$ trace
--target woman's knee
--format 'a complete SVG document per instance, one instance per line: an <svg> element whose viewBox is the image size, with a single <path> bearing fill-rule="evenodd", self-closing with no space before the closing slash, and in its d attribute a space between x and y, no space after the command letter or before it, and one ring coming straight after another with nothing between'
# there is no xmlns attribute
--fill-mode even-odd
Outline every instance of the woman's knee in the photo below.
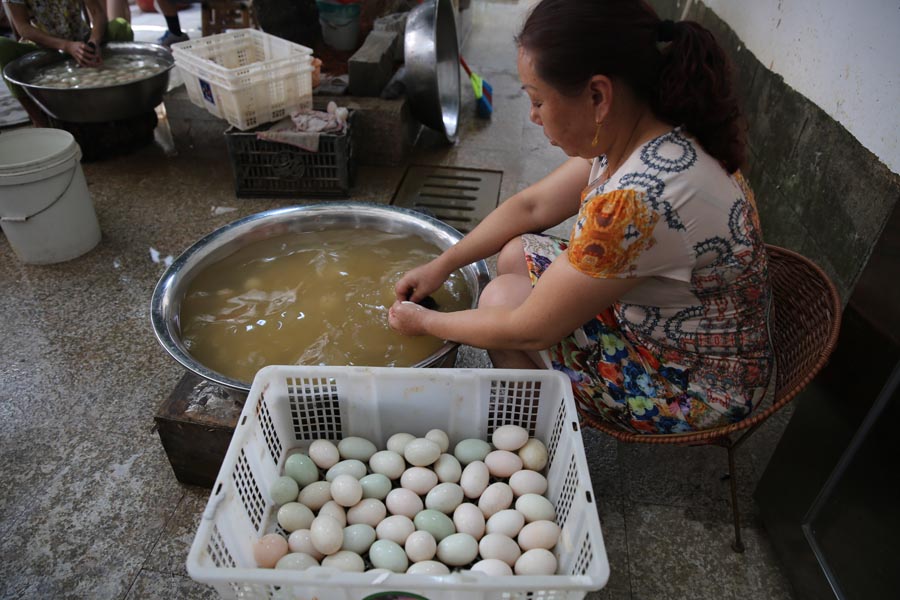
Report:
<svg viewBox="0 0 900 600"><path fill-rule="evenodd" d="M490 282L480 295L478 305L482 307L489 306L517 306L523 303L532 290L531 282L527 275L502 274Z"/></svg>
<svg viewBox="0 0 900 600"><path fill-rule="evenodd" d="M498 255L497 268L499 274L505 274L510 273L526 275L528 272L525 257L524 246L521 237L517 236L505 244Z"/></svg>

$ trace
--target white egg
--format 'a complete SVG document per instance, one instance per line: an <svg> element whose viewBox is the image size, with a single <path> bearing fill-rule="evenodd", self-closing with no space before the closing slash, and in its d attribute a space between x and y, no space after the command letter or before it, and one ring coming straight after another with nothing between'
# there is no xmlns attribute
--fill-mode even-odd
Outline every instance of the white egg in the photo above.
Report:
<svg viewBox="0 0 900 600"><path fill-rule="evenodd" d="M318 561L322 559L324 554L318 551L312 543L310 530L307 529L297 530L291 533L288 539L289 548L292 553L304 553L309 555Z"/></svg>
<svg viewBox="0 0 900 600"><path fill-rule="evenodd" d="M548 550L541 548L525 551L518 559L515 564L514 569L515 574L520 575L552 575L556 573L557 561L553 553Z"/></svg>
<svg viewBox="0 0 900 600"><path fill-rule="evenodd" d="M529 436L527 430L517 425L504 425L497 428L492 435L491 441L494 447L500 450L515 451L524 446L527 442Z"/></svg>
<svg viewBox="0 0 900 600"><path fill-rule="evenodd" d="M330 490L333 500L338 504L344 507L350 507L356 505L362 498L362 487L358 479L352 475L348 474L343 474L337 476L332 480Z"/></svg>
<svg viewBox="0 0 900 600"><path fill-rule="evenodd" d="M383 474L392 480L399 478L403 473L406 468L406 463L403 456L393 451L387 450L383 450L373 454L369 461L369 465L373 473Z"/></svg>
<svg viewBox="0 0 900 600"><path fill-rule="evenodd" d="M400 478L400 484L403 488L408 489L419 495L426 495L438 482L438 475L433 471L427 468L421 467L412 467L403 472Z"/></svg>
<svg viewBox="0 0 900 600"><path fill-rule="evenodd" d="M284 570L304 570L310 567L319 565L318 560L308 554L304 553L292 552L279 559L275 566L275 569Z"/></svg>
<svg viewBox="0 0 900 600"><path fill-rule="evenodd" d="M412 519L417 514L425 508L421 498L416 493L411 490L403 488L394 488L387 496L385 500L385 505L388 511L393 515L402 515Z"/></svg>
<svg viewBox="0 0 900 600"><path fill-rule="evenodd" d="M442 539L438 545L437 550L437 556L440 561L449 566L461 566L472 562L478 553L478 542L470 535L463 533L455 533Z"/></svg>
<svg viewBox="0 0 900 600"><path fill-rule="evenodd" d="M469 463L462 471L460 481L460 485L466 497L470 499L476 499L480 497L488 486L490 479L490 473L488 467L484 462L477 460Z"/></svg>
<svg viewBox="0 0 900 600"><path fill-rule="evenodd" d="M353 551L342 550L326 557L321 561L321 566L335 568L344 572L354 572L361 573L365 571L365 563L362 557Z"/></svg>
<svg viewBox="0 0 900 600"><path fill-rule="evenodd" d="M437 510L446 514L452 514L455 509L463 502L463 490L457 483L441 483L430 490L426 496L424 504L426 508Z"/></svg>
<svg viewBox="0 0 900 600"><path fill-rule="evenodd" d="M377 539L387 539L393 541L402 546L410 535L415 531L415 526L411 518L403 515L392 515L381 521L376 527L376 535Z"/></svg>
<svg viewBox="0 0 900 600"><path fill-rule="evenodd" d="M495 482L487 487L481 496L478 501L478 506L488 520L492 515L502 510L507 509L512 505L513 497L513 493L508 484L501 482Z"/></svg>
<svg viewBox="0 0 900 600"><path fill-rule="evenodd" d="M535 471L541 471L547 464L549 456L546 446L539 439L531 438L524 446L518 450L518 456L522 459L524 468Z"/></svg>
<svg viewBox="0 0 900 600"><path fill-rule="evenodd" d="M332 499L330 490L331 482L323 481L318 481L305 486L300 492L298 496L298 501L314 511L318 510L327 502Z"/></svg>
<svg viewBox="0 0 900 600"><path fill-rule="evenodd" d="M449 447L449 437L445 431L438 429L432 429L426 433L425 438L435 442L439 445L442 453L446 452Z"/></svg>
<svg viewBox="0 0 900 600"><path fill-rule="evenodd" d="M376 539L376 533L374 528L367 524L359 523L354 525L349 525L344 528L342 550L348 550L361 555L367 553L371 545Z"/></svg>
<svg viewBox="0 0 900 600"><path fill-rule="evenodd" d="M338 449L332 442L325 440L316 440L310 446L308 450L308 455L319 468L327 470L339 462L340 456Z"/></svg>
<svg viewBox="0 0 900 600"><path fill-rule="evenodd" d="M347 459L353 459L365 462L369 460L370 458L377 450L376 446L370 441L364 438L355 436L349 436L339 441L337 447L342 458Z"/></svg>
<svg viewBox="0 0 900 600"><path fill-rule="evenodd" d="M437 546L437 542L431 534L426 531L415 531L408 536L404 544L404 549L411 561L415 563L418 562L431 560L435 555Z"/></svg>
<svg viewBox="0 0 900 600"><path fill-rule="evenodd" d="M493 514L487 521L485 529L488 534L495 533L499 533L512 538L516 537L525 524L525 518L523 514L513 509L506 509Z"/></svg>
<svg viewBox="0 0 900 600"><path fill-rule="evenodd" d="M311 540L315 548L320 552L326 555L333 554L340 550L343 542L343 528L337 520L328 516L317 516L311 525L310 530Z"/></svg>
<svg viewBox="0 0 900 600"><path fill-rule="evenodd" d="M409 566L406 572L408 574L415 574L436 575L449 574L450 572L449 568L445 565L439 562L431 560L426 560Z"/></svg>
<svg viewBox="0 0 900 600"><path fill-rule="evenodd" d="M379 522L385 518L387 511L384 503L378 499L372 498L362 500L357 504L347 510L347 523L350 525L361 523L367 524L374 528Z"/></svg>
<svg viewBox="0 0 900 600"><path fill-rule="evenodd" d="M423 438L417 438L408 443L404 449L404 456L405 460L414 466L426 467L434 463L439 457L441 453L440 445L430 440Z"/></svg>
<svg viewBox="0 0 900 600"><path fill-rule="evenodd" d="M509 484L514 493L517 497L528 493L532 493L542 495L547 489L548 483L546 478L541 474L533 470L523 469L513 474L509 479Z"/></svg>
<svg viewBox="0 0 900 600"><path fill-rule="evenodd" d="M483 573L489 576L513 576L513 569L506 563L497 559L484 559L475 563L470 570Z"/></svg>
<svg viewBox="0 0 900 600"><path fill-rule="evenodd" d="M479 554L484 559L496 559L501 560L512 567L521 554L521 550L515 540L502 534L495 533L486 535L479 541Z"/></svg>
<svg viewBox="0 0 900 600"><path fill-rule="evenodd" d="M433 466L434 472L437 476L438 480L443 483L458 483L460 480L462 468L458 460L453 455L444 453L438 459Z"/></svg>
<svg viewBox="0 0 900 600"><path fill-rule="evenodd" d="M301 529L308 529L315 517L313 511L305 505L298 502L290 502L283 505L278 509L276 519L278 523L283 529L289 533Z"/></svg>
<svg viewBox="0 0 900 600"><path fill-rule="evenodd" d="M355 459L347 459L339 462L327 470L325 478L327 482L332 482L338 475L347 474L354 476L356 479L360 479L366 475L367 471L366 465L362 461Z"/></svg>
<svg viewBox="0 0 900 600"><path fill-rule="evenodd" d="M338 521L343 527L347 525L346 512L345 508L333 500L325 503L318 511L317 516L330 516Z"/></svg>
<svg viewBox="0 0 900 600"><path fill-rule="evenodd" d="M491 475L496 478L507 478L516 472L522 469L522 461L517 454L506 450L496 450L491 452L485 457L484 462L487 466Z"/></svg>
<svg viewBox="0 0 900 600"><path fill-rule="evenodd" d="M405 445L417 438L409 433L395 433L387 441L386 445L387 449L398 453L402 455L404 454Z"/></svg>
<svg viewBox="0 0 900 600"><path fill-rule="evenodd" d="M526 551L537 548L552 549L558 543L560 534L560 527L554 522L546 520L538 520L527 524L521 530L518 535L517 540L521 549Z"/></svg>
<svg viewBox="0 0 900 600"><path fill-rule="evenodd" d="M486 522L483 514L479 508L474 504L468 503L461 503L455 510L453 514L453 522L458 533L467 533L477 540L481 539L485 532Z"/></svg>
<svg viewBox="0 0 900 600"><path fill-rule="evenodd" d="M515 509L523 514L527 523L540 520L555 520L556 516L555 510L552 504L546 497L536 494L529 493L521 496L515 501Z"/></svg>

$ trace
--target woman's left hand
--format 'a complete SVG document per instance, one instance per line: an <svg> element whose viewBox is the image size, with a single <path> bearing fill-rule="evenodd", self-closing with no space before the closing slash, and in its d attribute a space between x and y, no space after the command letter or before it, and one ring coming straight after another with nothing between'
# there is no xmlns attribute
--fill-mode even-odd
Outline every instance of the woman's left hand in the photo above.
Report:
<svg viewBox="0 0 900 600"><path fill-rule="evenodd" d="M417 335L424 335L428 333L425 328L425 320L431 311L418 304L408 301L396 301L389 310L389 324L391 328L404 335L416 336Z"/></svg>

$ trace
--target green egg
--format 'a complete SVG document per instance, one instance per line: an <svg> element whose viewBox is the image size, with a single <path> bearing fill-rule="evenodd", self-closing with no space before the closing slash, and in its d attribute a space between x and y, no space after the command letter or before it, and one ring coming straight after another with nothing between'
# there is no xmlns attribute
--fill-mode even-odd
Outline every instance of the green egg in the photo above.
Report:
<svg viewBox="0 0 900 600"><path fill-rule="evenodd" d="M270 494L274 503L280 505L296 501L299 493L299 488L298 484L293 478L285 476L281 476L273 483L270 489Z"/></svg>
<svg viewBox="0 0 900 600"><path fill-rule="evenodd" d="M452 520L445 514L433 509L426 509L417 513L413 521L416 529L426 531L432 535L438 543L446 537L457 532Z"/></svg>
<svg viewBox="0 0 900 600"><path fill-rule="evenodd" d="M318 468L309 456L302 454L293 454L286 460L284 468L284 473L295 480L302 487L319 480L319 473Z"/></svg>
<svg viewBox="0 0 900 600"><path fill-rule="evenodd" d="M377 568L384 568L397 573L404 573L408 567L408 558L402 547L397 543L390 540L382 539L374 542L369 550L369 557L373 566Z"/></svg>
<svg viewBox="0 0 900 600"><path fill-rule="evenodd" d="M474 438L469 438L461 441L455 446L453 454L463 466L475 461L483 461L486 456L493 450L489 443L483 440Z"/></svg>
<svg viewBox="0 0 900 600"><path fill-rule="evenodd" d="M390 479L385 475L378 473L374 473L363 477L359 480L362 487L363 494L362 498L375 498L383 501L391 490L392 486Z"/></svg>

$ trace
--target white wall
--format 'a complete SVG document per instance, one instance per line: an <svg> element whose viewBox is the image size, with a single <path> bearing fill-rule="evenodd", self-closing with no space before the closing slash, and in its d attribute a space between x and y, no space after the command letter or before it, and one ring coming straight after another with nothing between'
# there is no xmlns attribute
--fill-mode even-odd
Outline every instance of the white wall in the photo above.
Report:
<svg viewBox="0 0 900 600"><path fill-rule="evenodd" d="M895 173L900 172L900 147L897 140L900 127L900 0L702 0L705 4L730 26L762 64L783 77L788 85L808 98L845 127L868 149Z"/></svg>

